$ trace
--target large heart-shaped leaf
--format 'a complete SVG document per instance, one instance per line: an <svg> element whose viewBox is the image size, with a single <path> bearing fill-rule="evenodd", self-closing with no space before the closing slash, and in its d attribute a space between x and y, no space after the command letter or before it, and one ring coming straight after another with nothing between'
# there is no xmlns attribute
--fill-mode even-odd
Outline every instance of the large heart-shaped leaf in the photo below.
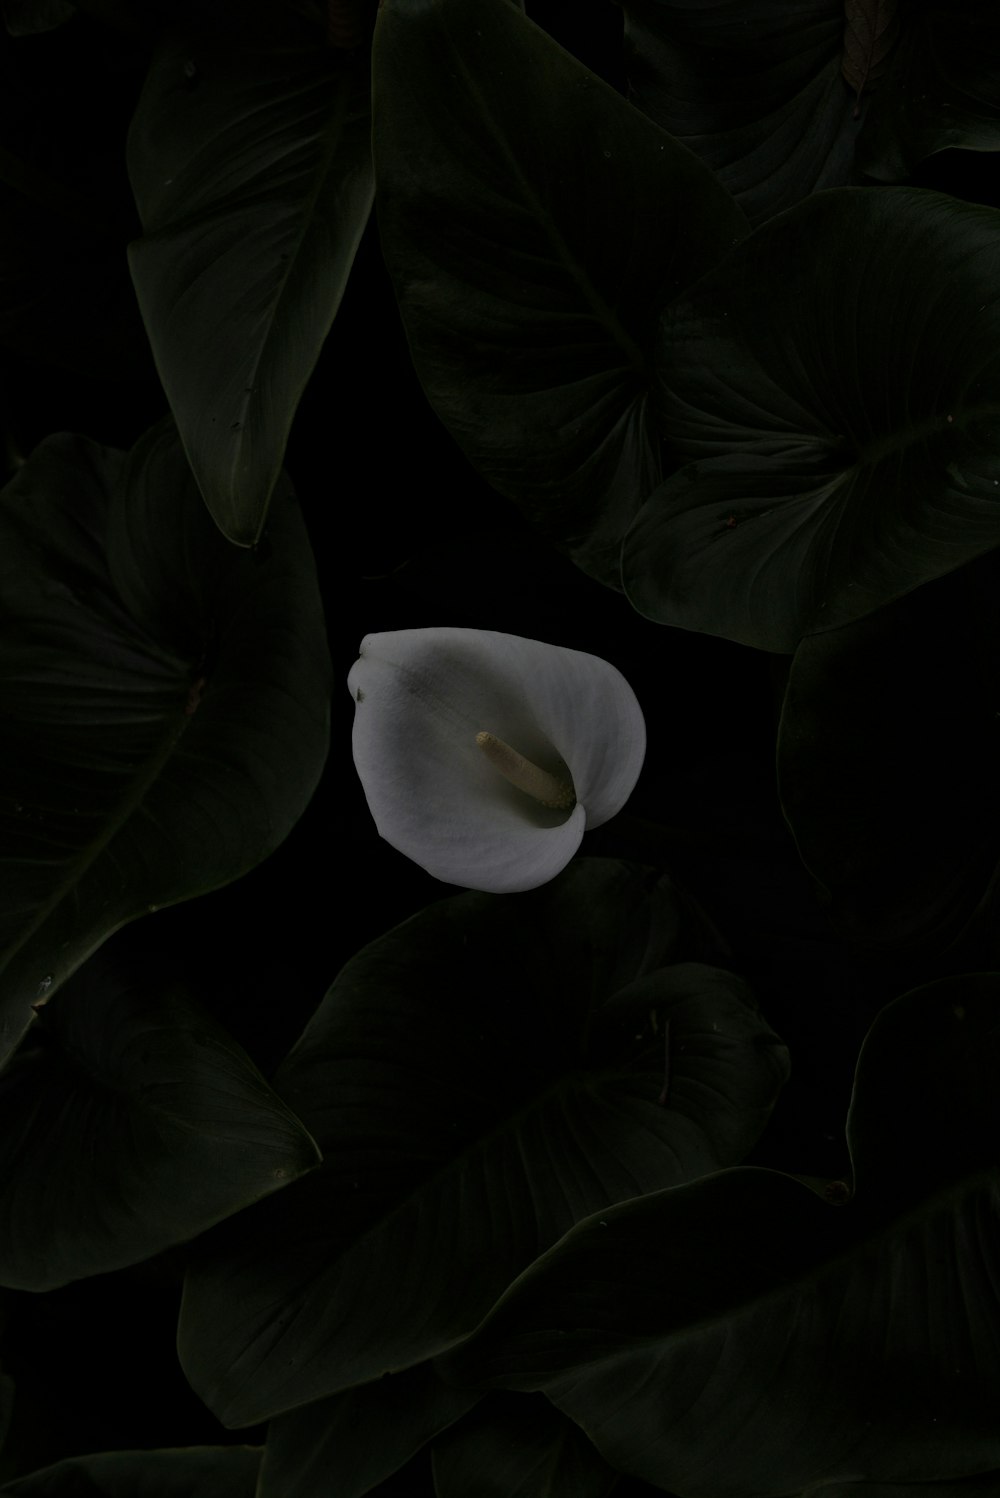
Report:
<svg viewBox="0 0 1000 1498"><path fill-rule="evenodd" d="M274 1082L319 1142L325 1164L307 1180L212 1231L192 1253L178 1330L181 1361L195 1390L225 1423L240 1426L419 1362L469 1332L515 1275L580 1217L640 1192L683 1181L743 1158L761 1131L787 1072L787 1052L758 1014L744 982L726 972L678 959L685 952L677 902L668 881L613 861L585 859L539 890L508 897L468 893L436 904L366 948L347 964Z"/></svg>
<svg viewBox="0 0 1000 1498"><path fill-rule="evenodd" d="M825 1199L794 1178L771 1170L739 1168L623 1204L581 1224L525 1272L470 1340L439 1361L441 1372L461 1383L543 1391L579 1424L611 1463L688 1498L781 1498L832 1480L920 1481L977 1474L1000 1461L995 1393L1000 1375L1000 1092L1000 977L989 973L940 981L910 993L882 1010L862 1048L847 1129L855 1177L855 1199L837 1207L847 1190Z"/></svg>
<svg viewBox="0 0 1000 1498"><path fill-rule="evenodd" d="M1000 557L994 552L852 624L803 640L792 662L782 708L776 757L782 806L805 864L827 894L834 917L852 939L884 946L941 946L958 935L982 901L1000 863L1000 794L997 783L997 719L1000 708Z"/></svg>
<svg viewBox="0 0 1000 1498"><path fill-rule="evenodd" d="M254 1498L261 1453L259 1448L232 1446L108 1452L72 1457L1 1486L0 1493L15 1498Z"/></svg>
<svg viewBox="0 0 1000 1498"><path fill-rule="evenodd" d="M363 1498L385 1479L397 1472L435 1436L457 1420L483 1397L478 1392L453 1388L441 1382L429 1362L342 1392L280 1415L270 1423L256 1498Z"/></svg>
<svg viewBox="0 0 1000 1498"><path fill-rule="evenodd" d="M924 190L876 188L819 193L760 229L663 315L658 366L661 430L684 466L644 504L622 547L625 590L639 611L659 621L712 633L774 652L793 652L802 636L849 622L999 544L1000 530L1000 213Z"/></svg>
<svg viewBox="0 0 1000 1498"><path fill-rule="evenodd" d="M723 0L707 5L684 0L624 0L627 69L632 103L707 161L756 226L814 192L874 177L883 182L902 182L923 158L947 148L1000 149L1000 20L977 0L806 0L792 6L769 0Z"/></svg>
<svg viewBox="0 0 1000 1498"><path fill-rule="evenodd" d="M156 986L142 973L126 979L96 960L77 975L43 1011L39 1048L22 1049L0 1076L0 1285L38 1291L131 1264L188 1239L317 1165L320 1154L305 1130L225 1030L173 988Z"/></svg>
<svg viewBox="0 0 1000 1498"><path fill-rule="evenodd" d="M844 0L812 0L792 6L769 0L724 0L720 3L693 4L688 0L624 0L626 57L630 99L645 114L700 155L732 193L752 224L759 224L819 189L850 183L859 122L854 117L854 97L840 72L844 28Z"/></svg>
<svg viewBox="0 0 1000 1498"><path fill-rule="evenodd" d="M747 228L731 197L697 158L654 126L504 0L385 0L379 11L374 50L374 140L380 232L419 378L434 408L475 466L591 574L617 587L619 541L640 502L660 481L660 446L646 409L657 307L713 264Z"/></svg>
<svg viewBox="0 0 1000 1498"><path fill-rule="evenodd" d="M297 505L286 486L276 501L265 556L230 548L209 520L169 423L143 438L129 457L80 438L59 435L44 442L0 495L0 969L0 1060L8 1056L33 1019L33 1010L116 928L149 910L216 888L254 867L279 844L303 812L322 771L328 744L330 664L312 554Z"/></svg>
<svg viewBox="0 0 1000 1498"><path fill-rule="evenodd" d="M130 130L127 162L145 234L130 246L129 263L156 363L200 490L217 524L232 541L250 546L261 533L295 410L336 312L370 211L373 193L366 80L336 52L192 46L170 37L158 48Z"/></svg>

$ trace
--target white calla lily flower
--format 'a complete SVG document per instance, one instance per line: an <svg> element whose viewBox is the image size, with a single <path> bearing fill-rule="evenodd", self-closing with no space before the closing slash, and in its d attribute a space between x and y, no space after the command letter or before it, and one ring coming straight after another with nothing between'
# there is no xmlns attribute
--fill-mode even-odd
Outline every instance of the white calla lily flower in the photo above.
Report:
<svg viewBox="0 0 1000 1498"><path fill-rule="evenodd" d="M569 863L586 829L602 825L622 808L638 779L645 752L645 724L637 699L622 675L605 660L574 650L496 632L459 628L422 628L367 635L347 682L355 701L354 760L380 836L440 880L478 890L515 893L547 883Z"/></svg>

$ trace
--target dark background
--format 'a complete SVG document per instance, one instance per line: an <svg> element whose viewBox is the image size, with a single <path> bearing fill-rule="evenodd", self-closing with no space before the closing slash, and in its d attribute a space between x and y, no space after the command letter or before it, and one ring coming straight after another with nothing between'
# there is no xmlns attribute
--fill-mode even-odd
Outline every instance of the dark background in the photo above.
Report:
<svg viewBox="0 0 1000 1498"><path fill-rule="evenodd" d="M635 615L625 598L590 581L531 532L515 509L477 477L431 411L413 373L373 222L364 238L342 307L295 422L286 462L305 510L323 589L336 680L344 683L363 634L427 625L486 627L591 651L612 661L632 684L647 716L647 766L623 816L585 839L582 852L658 860L702 904L732 947L731 966L750 980L766 1018L791 1048L793 1076L751 1161L833 1179L848 1169L843 1130L858 1047L875 1011L894 995L950 966L875 958L837 934L799 860L778 808L774 771L776 718L787 659L655 625ZM47 165L54 181L79 184L81 204L25 203L14 185L0 185L0 416L10 465L50 432L71 429L124 448L167 411L131 293L123 249L139 231L124 170L124 138L149 53L146 39L82 15L56 33L0 41L0 120L5 139ZM345 684L334 695L332 748L327 773L306 816L273 858L232 887L149 918L111 938L107 955L179 972L195 996L223 1020L267 1074L275 1069L348 956L423 905L452 893L378 839L352 765L352 706ZM0 1468L4 1478L82 1451L263 1439L263 1429L227 1434L188 1388L175 1358L174 1337L183 1251L42 1296L2 1291L0 1359L18 1387L14 1422ZM583 61L621 88L620 14L610 3L569 1L528 9ZM998 203L993 160L945 152L922 169L918 182L977 200ZM384 1488L386 1495L427 1492L424 1460Z"/></svg>

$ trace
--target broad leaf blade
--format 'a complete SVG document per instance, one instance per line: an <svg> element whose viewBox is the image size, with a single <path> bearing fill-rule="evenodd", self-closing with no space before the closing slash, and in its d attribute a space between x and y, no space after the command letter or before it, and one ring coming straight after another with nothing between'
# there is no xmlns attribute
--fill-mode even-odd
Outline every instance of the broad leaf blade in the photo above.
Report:
<svg viewBox="0 0 1000 1498"><path fill-rule="evenodd" d="M887 59L898 35L899 23L896 0L846 0L846 19L841 70L844 78L859 100L864 91L876 84L884 72Z"/></svg>
<svg viewBox="0 0 1000 1498"><path fill-rule="evenodd" d="M867 1481L823 1483L804 1492L801 1498L994 1498L1000 1488L1000 1472L995 1471L964 1478L934 1482L877 1483Z"/></svg>
<svg viewBox="0 0 1000 1498"><path fill-rule="evenodd" d="M629 97L646 115L697 152L727 186L754 225L759 225L816 191L875 179L888 183L904 181L924 157L950 147L990 152L1000 146L1000 24L993 9L974 0L930 0L899 6L892 0L811 0L791 6L773 0L725 0L697 6L685 0L624 0Z"/></svg>
<svg viewBox="0 0 1000 1498"><path fill-rule="evenodd" d="M839 69L844 23L843 0L811 0L791 6L769 0L724 0L720 3L692 5L685 0L624 0L626 60L630 99L641 111L696 152L723 182L755 226L818 190L851 183L858 124L853 118L853 101Z"/></svg>
<svg viewBox="0 0 1000 1498"><path fill-rule="evenodd" d="M320 1155L305 1129L269 1087L232 1037L176 990L118 976L98 959L68 984L44 1013L39 1048L23 1049L0 1075L0 1173L3 1183L0 1222L0 1285L38 1291L132 1264L188 1239L316 1166Z"/></svg>
<svg viewBox="0 0 1000 1498"><path fill-rule="evenodd" d="M266 559L230 548L211 525L169 424L144 437L129 458L79 438L59 435L44 442L0 495L0 678L4 685L0 717L0 1057L9 1056L33 1018L32 1005L45 1000L113 930L147 911L216 888L254 867L282 841L303 811L320 777L328 744L330 665L312 555L296 503L286 487L276 502Z"/></svg>
<svg viewBox="0 0 1000 1498"><path fill-rule="evenodd" d="M145 233L129 250L129 263L156 363L200 490L220 530L239 545L252 545L261 533L296 407L337 310L372 203L368 105L356 69L317 52L194 50L168 38L156 55L129 135L129 170Z"/></svg>
<svg viewBox="0 0 1000 1498"><path fill-rule="evenodd" d="M897 181L907 177L924 158L948 148L992 153L1000 148L1000 19L994 7L981 5L978 0L924 0L924 4L901 7L900 38L872 100L858 141L857 160L860 170L881 181Z"/></svg>
<svg viewBox="0 0 1000 1498"><path fill-rule="evenodd" d="M429 1363L343 1392L291 1411L270 1422L256 1498L330 1498L362 1498L400 1469L434 1437L457 1420L482 1398L477 1392L456 1389L442 1383Z"/></svg>
<svg viewBox="0 0 1000 1498"><path fill-rule="evenodd" d="M471 1331L512 1278L574 1222L605 1204L687 1179L744 1156L760 1134L787 1073L787 1052L760 1017L742 981L697 963L677 963L678 911L671 888L652 874L610 861L584 859L539 890L511 897L469 894L442 901L376 941L347 964L274 1082L320 1144L325 1164L309 1179L208 1234L194 1252L185 1285L179 1333L181 1361L195 1390L226 1424L247 1424L421 1361Z"/></svg>
<svg viewBox="0 0 1000 1498"><path fill-rule="evenodd" d="M254 1498L261 1453L259 1448L235 1446L108 1452L72 1457L0 1486L0 1492L10 1498Z"/></svg>
<svg viewBox="0 0 1000 1498"><path fill-rule="evenodd" d="M2 0L0 7L8 33L13 36L33 35L55 29L78 14L76 6L69 0Z"/></svg>
<svg viewBox="0 0 1000 1498"><path fill-rule="evenodd" d="M659 349L659 399L662 434L685 465L644 504L623 545L625 591L639 611L664 623L706 631L774 652L791 653L805 635L846 624L992 548L1000 541L1000 369L1000 213L929 192L900 188L833 191L816 195L759 230L689 294L664 310Z"/></svg>
<svg viewBox="0 0 1000 1498"><path fill-rule="evenodd" d="M581 1425L612 1465L691 1498L777 1498L835 1480L915 1482L977 1474L998 1463L1000 1442L995 1415L1000 1318L997 1302L1000 1110L994 1075L1000 1059L1000 977L990 974L944 980L907 994L881 1012L862 1049L848 1124L857 1193L846 1206L827 1205L804 1184L774 1171L740 1168L620 1205L580 1225L523 1274L471 1339L437 1364L460 1384L541 1390Z"/></svg>
<svg viewBox="0 0 1000 1498"><path fill-rule="evenodd" d="M607 1464L578 1428L541 1396L492 1394L456 1426L433 1442L432 1455L436 1498L465 1498L473 1492L479 1498L551 1498L564 1494L577 1498L607 1498L619 1484L619 1474Z"/></svg>
<svg viewBox="0 0 1000 1498"><path fill-rule="evenodd" d="M375 152L380 233L418 375L435 410L477 469L597 579L618 587L617 549L629 519L660 477L659 445L646 408L656 309L721 257L747 226L728 194L694 156L647 121L504 0L386 0L379 13L374 48Z"/></svg>

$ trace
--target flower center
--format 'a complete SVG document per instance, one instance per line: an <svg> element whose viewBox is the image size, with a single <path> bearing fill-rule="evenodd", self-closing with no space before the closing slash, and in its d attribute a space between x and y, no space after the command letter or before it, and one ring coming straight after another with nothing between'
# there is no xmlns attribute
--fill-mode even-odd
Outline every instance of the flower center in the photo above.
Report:
<svg viewBox="0 0 1000 1498"><path fill-rule="evenodd" d="M576 803L575 789L569 776L555 775L541 768L520 754L503 740L488 732L482 731L476 734L476 743L496 770L512 784L547 808L561 810L570 810Z"/></svg>

